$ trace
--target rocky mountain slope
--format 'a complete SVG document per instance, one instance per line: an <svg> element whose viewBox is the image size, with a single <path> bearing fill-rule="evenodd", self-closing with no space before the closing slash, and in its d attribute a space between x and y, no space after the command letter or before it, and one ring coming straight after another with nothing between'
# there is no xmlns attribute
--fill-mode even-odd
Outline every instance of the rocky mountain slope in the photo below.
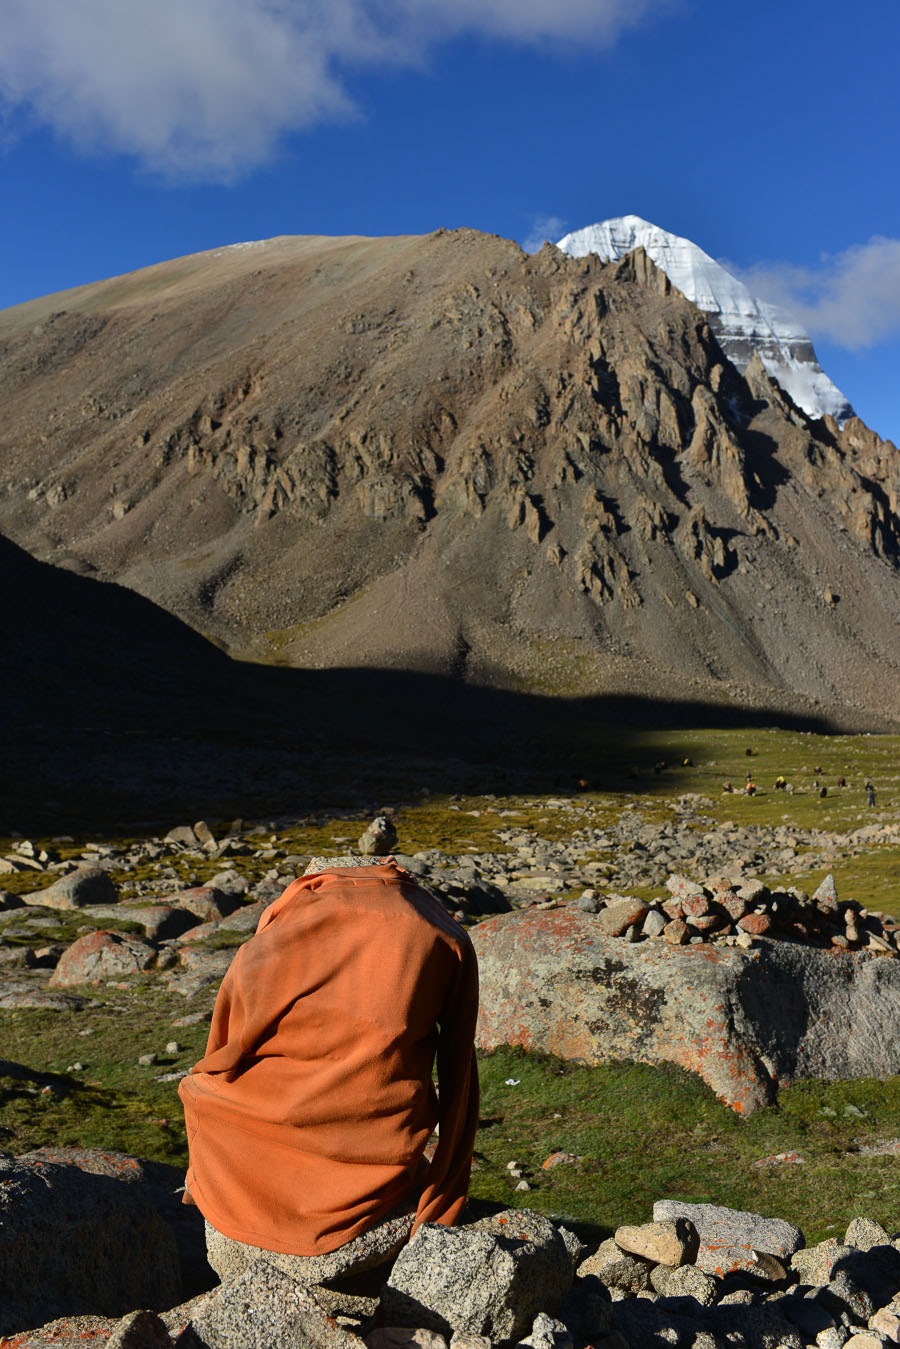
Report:
<svg viewBox="0 0 900 1349"><path fill-rule="evenodd" d="M0 440L0 530L39 558L132 587L242 658L295 665L404 668L553 693L616 693L842 713L859 726L900 720L900 536L896 450L856 421L810 420L771 379L757 356L741 376L723 354L705 315L680 295L640 249L617 264L566 257L550 245L531 258L509 241L464 230L390 239L283 238L201 254L23 305L0 314L0 377L5 415Z"/></svg>
<svg viewBox="0 0 900 1349"><path fill-rule="evenodd" d="M832 415L841 424L854 415L850 403L821 369L809 336L795 317L783 309L753 296L745 285L690 240L675 235L632 214L604 221L566 235L557 246L575 258L593 252L605 261L617 261L642 246L652 261L666 273L673 285L708 314L712 330L729 360L743 372L757 350L768 372L802 409L812 416Z"/></svg>

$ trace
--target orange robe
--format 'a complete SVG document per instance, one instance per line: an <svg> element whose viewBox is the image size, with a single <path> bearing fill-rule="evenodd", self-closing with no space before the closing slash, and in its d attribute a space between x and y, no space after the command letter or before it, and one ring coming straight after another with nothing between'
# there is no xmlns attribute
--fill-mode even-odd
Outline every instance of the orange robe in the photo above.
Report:
<svg viewBox="0 0 900 1349"><path fill-rule="evenodd" d="M468 936L406 872L392 862L371 867L337 869L297 879L262 915L255 935L238 950L218 993L205 1057L180 1084L191 1157L186 1186L209 1223L229 1238L282 1253L316 1255L333 1251L375 1224L404 1199L421 1191L415 1222L454 1223L465 1200L478 1115L478 1081L473 1045L478 1002L476 957ZM422 1154L437 1123L440 1137L430 1165ZM436 1058L439 1100L431 1081Z"/></svg>

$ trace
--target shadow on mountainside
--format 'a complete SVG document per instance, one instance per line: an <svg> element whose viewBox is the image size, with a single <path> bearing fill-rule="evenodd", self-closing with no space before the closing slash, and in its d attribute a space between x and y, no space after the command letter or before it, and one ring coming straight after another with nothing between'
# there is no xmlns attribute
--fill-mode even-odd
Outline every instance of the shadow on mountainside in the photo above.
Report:
<svg viewBox="0 0 900 1349"><path fill-rule="evenodd" d="M237 663L178 620L129 590L48 566L0 537L0 618L6 635L0 647L0 834L172 824L183 816L292 815L320 808L363 811L391 799L408 799L420 790L483 793L625 790L652 769L653 750L640 740L646 729L788 725L810 731L832 730L825 719L704 704L622 696L561 699L464 684L449 677L398 670L344 669L296 670Z"/></svg>

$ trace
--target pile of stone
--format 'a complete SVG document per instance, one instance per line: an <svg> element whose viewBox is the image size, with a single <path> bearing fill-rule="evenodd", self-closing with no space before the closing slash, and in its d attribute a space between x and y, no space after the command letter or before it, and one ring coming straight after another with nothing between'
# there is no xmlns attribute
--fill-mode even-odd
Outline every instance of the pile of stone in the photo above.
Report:
<svg viewBox="0 0 900 1349"><path fill-rule="evenodd" d="M853 900L839 901L833 876L829 874L812 896L797 887L774 891L758 880L723 878L702 884L681 875L671 875L665 883L670 897L654 903L616 894L601 895L588 888L575 903L580 911L597 915L597 928L605 935L635 941L658 937L674 945L709 942L751 948L756 937L767 937L844 950L864 949L893 957L900 953L900 925L892 918L868 909Z"/></svg>
<svg viewBox="0 0 900 1349"><path fill-rule="evenodd" d="M390 1262L354 1275L300 1282L283 1257L260 1254L220 1281L202 1264L203 1227L197 1211L175 1204L172 1170L115 1153L44 1149L20 1158L0 1158L0 1342L21 1349L65 1349L89 1341L99 1349L435 1349L653 1349L674 1346L711 1349L877 1349L900 1339L900 1241L869 1218L853 1219L844 1237L806 1248L801 1230L787 1221L706 1205L659 1201L650 1223L621 1227L598 1247L584 1246L566 1226L528 1209L510 1209L451 1228L425 1224Z"/></svg>

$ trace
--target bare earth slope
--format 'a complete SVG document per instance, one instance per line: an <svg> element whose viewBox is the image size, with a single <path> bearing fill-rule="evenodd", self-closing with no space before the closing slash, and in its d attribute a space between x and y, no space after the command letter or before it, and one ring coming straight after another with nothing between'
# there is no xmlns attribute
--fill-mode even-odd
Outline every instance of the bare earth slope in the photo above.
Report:
<svg viewBox="0 0 900 1349"><path fill-rule="evenodd" d="M844 708L858 725L900 721L900 597L897 451L858 423L809 422L754 361L742 378L724 358L702 316L639 251L617 264L565 257L550 246L530 258L511 242L465 230L387 239L280 238L191 257L19 306L0 314L0 530L35 556L130 586L243 658L310 666L394 666L560 693L618 692L769 707Z"/></svg>

